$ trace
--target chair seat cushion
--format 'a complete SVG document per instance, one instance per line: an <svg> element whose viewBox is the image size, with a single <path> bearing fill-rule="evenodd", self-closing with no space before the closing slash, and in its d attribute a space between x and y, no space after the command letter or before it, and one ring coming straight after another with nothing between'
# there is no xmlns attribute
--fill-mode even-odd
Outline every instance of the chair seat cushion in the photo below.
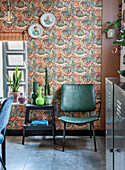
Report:
<svg viewBox="0 0 125 170"><path fill-rule="evenodd" d="M4 137L1 133L0 135L0 144L2 144L4 140Z"/></svg>
<svg viewBox="0 0 125 170"><path fill-rule="evenodd" d="M73 124L80 124L89 123L95 121L96 121L100 118L94 116L86 117L72 117L62 116L58 118L60 120L64 122L65 122Z"/></svg>

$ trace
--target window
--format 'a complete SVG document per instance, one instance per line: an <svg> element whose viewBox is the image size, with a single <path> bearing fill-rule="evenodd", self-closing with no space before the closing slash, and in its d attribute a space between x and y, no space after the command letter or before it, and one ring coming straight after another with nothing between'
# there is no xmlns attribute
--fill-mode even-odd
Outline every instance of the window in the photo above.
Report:
<svg viewBox="0 0 125 170"><path fill-rule="evenodd" d="M27 95L27 62L27 53L26 51L27 43L23 41L10 41L6 42L6 41L1 43L2 45L2 56L3 56L1 60L3 64L3 79L2 83L4 88L3 89L3 93L2 95L2 91L0 95L4 96L2 97L7 97L10 90L10 82L7 80L6 75L9 77L13 75L13 71L15 71L16 64L18 67L19 72L23 71L22 72L22 81L20 88L19 86L19 91L23 93L26 97ZM0 77L2 76L1 74Z"/></svg>

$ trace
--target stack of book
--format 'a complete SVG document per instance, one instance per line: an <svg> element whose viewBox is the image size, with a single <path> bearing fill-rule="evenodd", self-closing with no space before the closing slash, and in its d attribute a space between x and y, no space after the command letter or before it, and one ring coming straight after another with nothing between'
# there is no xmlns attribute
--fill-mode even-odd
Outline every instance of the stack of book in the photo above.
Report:
<svg viewBox="0 0 125 170"><path fill-rule="evenodd" d="M33 120L31 123L31 125L48 125L48 120Z"/></svg>

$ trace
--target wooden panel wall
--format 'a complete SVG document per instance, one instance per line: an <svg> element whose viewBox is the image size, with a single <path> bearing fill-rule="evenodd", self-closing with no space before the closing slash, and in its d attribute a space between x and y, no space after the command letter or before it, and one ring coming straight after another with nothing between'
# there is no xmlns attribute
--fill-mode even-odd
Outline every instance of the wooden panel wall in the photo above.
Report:
<svg viewBox="0 0 125 170"><path fill-rule="evenodd" d="M112 54L111 49L112 51L113 46L113 42L117 37L116 35L115 38L111 39L107 39L103 29L102 34L102 80L101 99L103 100L102 111L101 128L101 129L105 129L105 77L119 77L119 74L116 72L119 70L120 66L120 58L118 54ZM101 28L105 28L105 25L106 21L114 21L118 19L117 14L118 16L119 10L119 0L103 0L103 16L102 21L103 27Z"/></svg>

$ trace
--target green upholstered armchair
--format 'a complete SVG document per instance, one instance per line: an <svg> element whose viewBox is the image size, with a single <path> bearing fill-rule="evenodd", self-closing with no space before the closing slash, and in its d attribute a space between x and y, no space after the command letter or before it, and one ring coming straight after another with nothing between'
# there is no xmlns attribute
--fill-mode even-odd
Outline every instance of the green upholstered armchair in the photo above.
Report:
<svg viewBox="0 0 125 170"><path fill-rule="evenodd" d="M61 88L61 110L65 112L90 112L89 117L72 117L62 116L58 117L58 119L64 122L63 138L63 142L62 151L64 151L64 143L66 127L66 123L76 124L78 125L83 124L90 123L90 138L91 136L91 125L93 128L93 135L94 141L95 151L97 151L95 135L94 128L94 123L92 122L99 120L101 108L101 105L102 101L100 101L97 103L96 103L95 96L94 85L92 84L63 84ZM91 111L94 111L96 108L96 104L99 104L100 104L98 116L91 116Z"/></svg>

